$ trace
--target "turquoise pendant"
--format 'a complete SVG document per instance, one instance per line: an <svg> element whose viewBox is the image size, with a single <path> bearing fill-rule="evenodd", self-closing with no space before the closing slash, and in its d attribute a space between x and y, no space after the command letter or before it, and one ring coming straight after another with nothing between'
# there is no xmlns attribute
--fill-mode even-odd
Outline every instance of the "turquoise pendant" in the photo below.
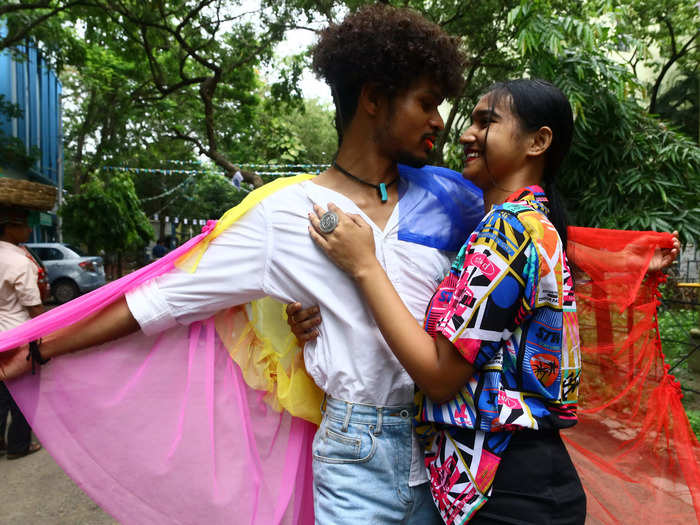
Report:
<svg viewBox="0 0 700 525"><path fill-rule="evenodd" d="M380 195L381 201L386 203L388 199L388 195L387 191L386 186L384 183L380 183L378 188Z"/></svg>

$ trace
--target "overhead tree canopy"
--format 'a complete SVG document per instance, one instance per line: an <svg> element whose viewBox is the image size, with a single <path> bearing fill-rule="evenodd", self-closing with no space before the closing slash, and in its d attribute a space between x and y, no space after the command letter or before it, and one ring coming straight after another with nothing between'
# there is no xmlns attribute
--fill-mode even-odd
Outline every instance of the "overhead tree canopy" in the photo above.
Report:
<svg viewBox="0 0 700 525"><path fill-rule="evenodd" d="M254 124L251 114L260 102L261 86L258 68L272 59L274 45L281 40L290 21L287 14L262 9L246 12L243 3L220 0L185 0L130 2L99 0L36 2L4 7L9 33L0 45L13 45L29 34L55 45L55 35L72 35L77 43L64 55L56 48L57 64L65 64L72 78L76 99L75 124L69 131L69 145L73 147L76 170L75 188L78 192L87 174L112 153L123 148L128 137L146 138L140 131L186 142L197 155L203 155L231 175L238 169L234 162L237 150L242 150ZM289 102L298 97L295 83L301 68L293 62L267 94ZM256 186L263 182L255 174L242 170L244 177Z"/></svg>
<svg viewBox="0 0 700 525"><path fill-rule="evenodd" d="M662 122L654 118L639 104L637 96L641 88L632 72L609 58L615 40L609 40L605 25L597 30L584 21L565 16L553 17L541 10L520 8L513 11L510 17L522 28L518 40L529 75L548 79L560 86L572 103L576 116L575 133L571 152L562 171L559 185L568 199L574 223L580 225L639 230L648 229L667 231L678 229L685 240L700 239L700 207L697 197L697 189L700 182L700 148L687 137L670 129Z"/></svg>
<svg viewBox="0 0 700 525"><path fill-rule="evenodd" d="M615 36L619 44L620 49L626 51L627 62L647 91L649 113L659 113L659 100L665 91L675 84L674 77L694 71L696 81L700 59L700 7L697 2L681 0L629 0L618 4L614 10ZM697 98L688 100L697 105ZM697 127L692 133L697 134ZM649 72L642 71L645 67Z"/></svg>
<svg viewBox="0 0 700 525"><path fill-rule="evenodd" d="M367 1L263 0L255 13L244 13L240 2L217 0L182 0L131 2L100 0L37 0L0 6L9 28L0 48L30 35L40 39L57 64L65 64L66 107L69 163L77 192L88 174L104 164L129 163L150 157L166 159L168 149L187 159L207 157L230 177L242 161L310 162L333 154L332 133L313 137L315 109L309 104L302 113L297 85L304 58L303 53L280 65L279 81L266 86L259 69L272 63L274 46L289 27L318 27L317 20L335 21ZM577 116L575 145L560 184L578 224L627 228L679 229L685 238L700 239L700 217L695 196L700 182L698 147L677 129L691 136L698 127L697 74L700 15L696 6L685 0L585 0L574 4L563 0L402 0L389 3L414 7L461 39L469 56L464 93L454 101L432 161L458 168L461 163L457 139L478 96L494 81L522 76L541 76L560 86L570 98ZM242 169L246 179L258 185L262 179ZM328 144L316 149L307 146L313 142ZM159 194L158 181L149 191ZM140 192L149 185L138 183Z"/></svg>
<svg viewBox="0 0 700 525"><path fill-rule="evenodd" d="M649 113L650 85L657 84L638 77L631 63L620 56L623 35L661 65L652 69L661 74L674 55L670 42L659 43L660 33L655 28L662 11L655 9L656 18L639 14L650 1L634 0L613 3L602 0L588 0L574 4L558 0L486 0L479 2L413 0L389 3L414 7L461 39L469 58L464 92L452 105L433 160L461 170L463 152L457 141L479 96L495 81L524 76L545 78L560 86L571 101L576 117L574 145L558 184L568 203L575 225L636 229L679 230L684 240L700 240L700 208L697 197L700 180L700 148L688 137ZM671 11L678 6L679 16L673 15L677 53L681 41L690 54L695 45L694 32L700 24L700 14L695 7L689 10L681 0L665 0L664 7ZM623 27L634 22L644 25L643 29L625 33ZM649 51L652 45L657 45L661 53L655 56Z"/></svg>

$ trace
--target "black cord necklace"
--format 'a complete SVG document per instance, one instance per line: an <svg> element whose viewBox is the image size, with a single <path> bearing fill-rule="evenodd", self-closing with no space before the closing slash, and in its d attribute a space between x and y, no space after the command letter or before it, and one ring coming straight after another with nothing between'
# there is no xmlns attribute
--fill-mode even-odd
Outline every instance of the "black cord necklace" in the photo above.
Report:
<svg viewBox="0 0 700 525"><path fill-rule="evenodd" d="M391 182L387 184L383 183L378 184L374 184L366 181L354 175L345 169L340 166L337 162L333 161L332 166L340 172L348 177L357 181L363 184L373 187L378 191L380 198L383 203L387 202L388 196L387 188L391 186L397 182L398 176Z"/></svg>

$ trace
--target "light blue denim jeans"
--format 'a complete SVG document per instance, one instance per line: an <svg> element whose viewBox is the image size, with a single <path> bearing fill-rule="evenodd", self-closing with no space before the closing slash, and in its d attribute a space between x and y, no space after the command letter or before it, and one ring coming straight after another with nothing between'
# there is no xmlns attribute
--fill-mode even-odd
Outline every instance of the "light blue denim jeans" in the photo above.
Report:
<svg viewBox="0 0 700 525"><path fill-rule="evenodd" d="M320 525L339 525L344 524L361 525L388 524L435 525L443 523L431 498L428 482L412 488L408 485L411 461L412 418L415 410L413 406L378 407L348 403L327 397L324 406L323 420L315 436L313 444L314 504L316 523Z"/></svg>

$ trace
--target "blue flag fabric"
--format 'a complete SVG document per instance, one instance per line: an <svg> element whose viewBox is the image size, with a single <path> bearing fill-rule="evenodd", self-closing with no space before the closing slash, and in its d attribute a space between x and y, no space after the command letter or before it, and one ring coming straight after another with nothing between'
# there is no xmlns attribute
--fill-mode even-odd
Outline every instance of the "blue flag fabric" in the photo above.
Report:
<svg viewBox="0 0 700 525"><path fill-rule="evenodd" d="M421 168L415 168L404 165L399 165L401 180L399 187L399 239L447 251L455 252L459 250L469 235L473 231L484 216L483 194L480 189L457 172L446 168L434 166L425 166ZM406 191L412 185L411 191Z"/></svg>

